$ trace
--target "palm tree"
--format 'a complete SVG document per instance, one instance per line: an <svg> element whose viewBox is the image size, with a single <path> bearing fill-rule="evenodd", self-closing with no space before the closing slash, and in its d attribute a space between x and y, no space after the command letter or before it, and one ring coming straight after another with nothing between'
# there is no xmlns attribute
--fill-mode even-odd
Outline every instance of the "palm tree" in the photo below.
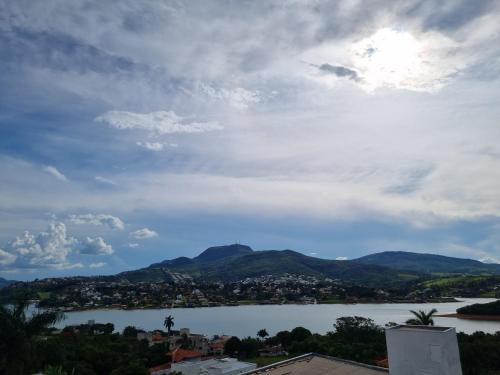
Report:
<svg viewBox="0 0 500 375"><path fill-rule="evenodd" d="M39 311L27 316L26 312L29 306L29 300L27 295L23 295L16 298L13 305L8 306L0 305L0 330L1 334L0 343L0 373L11 374L22 374L29 370L31 353L33 349L32 345L37 336L43 333L46 329L62 319L64 314L54 311Z"/></svg>
<svg viewBox="0 0 500 375"><path fill-rule="evenodd" d="M166 317L164 321L164 325L167 329L168 333L169 336L171 332L171 329L174 325L174 320L173 316L170 315Z"/></svg>
<svg viewBox="0 0 500 375"><path fill-rule="evenodd" d="M267 333L266 329L262 329L257 332L257 336L261 338L262 339L263 339L268 336L269 336L268 331Z"/></svg>
<svg viewBox="0 0 500 375"><path fill-rule="evenodd" d="M410 310L410 312L416 317L406 321L406 324L413 325L420 325L433 326L434 324L433 315L438 312L437 311L434 307L433 309L427 312L426 312L422 310L416 311Z"/></svg>

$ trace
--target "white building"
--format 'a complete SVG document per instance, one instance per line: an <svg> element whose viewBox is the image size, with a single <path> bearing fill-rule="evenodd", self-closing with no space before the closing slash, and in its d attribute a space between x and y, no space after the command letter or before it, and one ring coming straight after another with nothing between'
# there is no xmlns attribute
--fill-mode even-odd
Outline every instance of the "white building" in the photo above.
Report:
<svg viewBox="0 0 500 375"><path fill-rule="evenodd" d="M253 363L241 362L233 358L222 358L224 359L197 360L186 361L177 363L172 363L171 370L172 372L176 371L180 372L184 375L235 375L244 373L254 369L258 366Z"/></svg>
<svg viewBox="0 0 500 375"><path fill-rule="evenodd" d="M386 329L386 338L388 354L390 375L462 375L458 344L455 329L447 327L419 326L404 325Z"/></svg>

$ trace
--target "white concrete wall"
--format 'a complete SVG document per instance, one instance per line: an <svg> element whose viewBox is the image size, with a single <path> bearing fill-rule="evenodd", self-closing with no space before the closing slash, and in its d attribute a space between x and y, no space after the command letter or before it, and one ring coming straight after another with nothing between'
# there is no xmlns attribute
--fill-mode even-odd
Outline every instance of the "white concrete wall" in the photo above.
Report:
<svg viewBox="0 0 500 375"><path fill-rule="evenodd" d="M451 328L440 330L436 327L414 326L398 326L386 330L386 337L389 361L389 369L390 375L462 375L458 346L455 329Z"/></svg>

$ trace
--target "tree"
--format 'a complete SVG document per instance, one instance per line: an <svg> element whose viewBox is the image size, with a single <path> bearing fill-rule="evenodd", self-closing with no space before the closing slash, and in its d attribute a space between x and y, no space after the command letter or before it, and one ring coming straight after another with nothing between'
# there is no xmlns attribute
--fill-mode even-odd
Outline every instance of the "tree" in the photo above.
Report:
<svg viewBox="0 0 500 375"><path fill-rule="evenodd" d="M128 326L124 328L123 332L123 336L127 337L131 337L136 338L137 336L138 331L136 327L132 326Z"/></svg>
<svg viewBox="0 0 500 375"><path fill-rule="evenodd" d="M410 314L411 313L416 317L406 321L406 324L413 325L420 325L433 326L434 324L433 315L438 312L437 311L434 307L433 309L427 312L426 312L422 310L416 311L410 310Z"/></svg>
<svg viewBox="0 0 500 375"><path fill-rule="evenodd" d="M0 343L0 373L9 374L22 374L26 372L30 369L33 343L36 337L45 331L47 327L51 326L63 318L62 313L51 311L41 311L36 312L29 317L26 316L26 311L29 305L28 295L16 296L13 306L8 306L0 305L0 330L1 334Z"/></svg>
<svg viewBox="0 0 500 375"><path fill-rule="evenodd" d="M120 366L111 372L111 375L149 375L149 372L147 368L142 364L138 362L133 362L128 364Z"/></svg>
<svg viewBox="0 0 500 375"><path fill-rule="evenodd" d="M335 324L333 325L335 329L335 335L341 339L348 342L355 341L362 341L374 336L383 332L381 328L375 324L373 320L371 319L358 316L351 317L342 317L337 319Z"/></svg>
<svg viewBox="0 0 500 375"><path fill-rule="evenodd" d="M312 333L307 329L303 327L295 327L290 333L290 340L291 342L298 341L303 341L312 335Z"/></svg>
<svg viewBox="0 0 500 375"><path fill-rule="evenodd" d="M287 348L290 344L292 340L291 339L291 333L288 331L281 331L277 333L275 337L277 338L278 343L280 343L283 347Z"/></svg>
<svg viewBox="0 0 500 375"><path fill-rule="evenodd" d="M172 315L170 315L166 317L164 321L164 325L167 329L168 334L170 335L171 331L171 329L174 325L174 319Z"/></svg>
<svg viewBox="0 0 500 375"><path fill-rule="evenodd" d="M227 340L224 346L224 350L225 354L227 354L231 356L233 356L239 352L241 344L241 340L237 337L234 336Z"/></svg>
<svg viewBox="0 0 500 375"><path fill-rule="evenodd" d="M68 373L60 366L55 367L53 366L48 366L44 371L44 375L68 375ZM75 371L73 370L70 375L74 375Z"/></svg>
<svg viewBox="0 0 500 375"><path fill-rule="evenodd" d="M267 333L266 329L261 329L257 332L257 336L261 338L262 339L263 339L268 336L269 336L268 331Z"/></svg>

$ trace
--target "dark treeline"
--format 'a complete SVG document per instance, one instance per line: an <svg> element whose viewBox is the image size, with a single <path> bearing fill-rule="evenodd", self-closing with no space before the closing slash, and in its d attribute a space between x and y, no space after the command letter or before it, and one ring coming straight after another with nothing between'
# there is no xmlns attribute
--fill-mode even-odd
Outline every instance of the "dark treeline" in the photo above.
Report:
<svg viewBox="0 0 500 375"><path fill-rule="evenodd" d="M333 326L334 330L323 335L315 334L302 327L298 327L290 331L281 331L274 336L264 340L248 337L241 340L235 337L231 338L226 345L226 353L244 359L258 356L258 350L268 345L281 345L292 356L313 352L375 365L377 361L387 357L385 336L383 327L378 326L370 319L359 317L342 317L337 320ZM470 335L462 333L457 334L461 358L462 367L464 375L492 375L500 373L500 331L493 334L486 334L480 331Z"/></svg>
<svg viewBox="0 0 500 375"><path fill-rule="evenodd" d="M496 315L500 316L500 300L489 303L479 304L474 304L470 305L457 309L457 313L461 314L472 315L490 315L492 316Z"/></svg>

